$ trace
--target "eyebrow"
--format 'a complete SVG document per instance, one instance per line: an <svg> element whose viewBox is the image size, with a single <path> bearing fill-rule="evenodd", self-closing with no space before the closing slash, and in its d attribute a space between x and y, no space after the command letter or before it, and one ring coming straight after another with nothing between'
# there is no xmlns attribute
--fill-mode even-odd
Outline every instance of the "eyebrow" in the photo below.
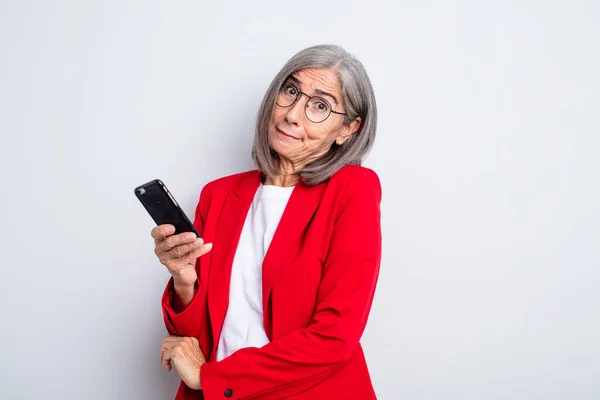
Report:
<svg viewBox="0 0 600 400"><path fill-rule="evenodd" d="M336 106L339 105L337 98L332 94L327 92L320 89L315 89L315 93L322 96L327 96L333 99L334 102ZM296 77L292 75L288 76L288 80L292 80L295 83L300 86L302 85L302 82Z"/></svg>

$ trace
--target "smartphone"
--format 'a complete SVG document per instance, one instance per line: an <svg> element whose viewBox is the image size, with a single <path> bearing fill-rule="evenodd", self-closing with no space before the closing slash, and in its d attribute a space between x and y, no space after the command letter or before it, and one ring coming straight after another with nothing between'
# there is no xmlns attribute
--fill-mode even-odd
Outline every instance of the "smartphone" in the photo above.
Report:
<svg viewBox="0 0 600 400"><path fill-rule="evenodd" d="M179 234L185 232L194 232L198 238L200 236L192 223L183 211L165 185L161 180L157 179L136 187L134 191L136 196L145 208L157 225L170 224L175 227L175 234Z"/></svg>

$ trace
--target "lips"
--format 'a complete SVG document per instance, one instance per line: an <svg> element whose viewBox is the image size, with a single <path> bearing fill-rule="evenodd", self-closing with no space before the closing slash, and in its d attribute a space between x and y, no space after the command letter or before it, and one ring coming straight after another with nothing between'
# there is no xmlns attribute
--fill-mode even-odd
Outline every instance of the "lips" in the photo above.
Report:
<svg viewBox="0 0 600 400"><path fill-rule="evenodd" d="M282 130L278 128L276 128L277 131L284 136L285 136L292 139L299 140L301 140L300 139L287 133Z"/></svg>

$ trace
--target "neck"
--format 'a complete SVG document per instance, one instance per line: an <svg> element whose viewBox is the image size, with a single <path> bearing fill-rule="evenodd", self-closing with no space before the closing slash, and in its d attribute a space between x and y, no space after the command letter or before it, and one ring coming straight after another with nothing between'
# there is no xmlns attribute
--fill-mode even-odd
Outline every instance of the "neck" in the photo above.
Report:
<svg viewBox="0 0 600 400"><path fill-rule="evenodd" d="M279 174L273 177L268 177L265 182L265 184L270 185L285 187L293 186L297 184L300 178L296 172L300 169L296 167L292 163L287 160L280 158L279 169Z"/></svg>
<svg viewBox="0 0 600 400"><path fill-rule="evenodd" d="M273 178L267 177L264 184L271 185L283 187L288 187L293 186L297 184L300 178L296 175L285 175L281 174Z"/></svg>

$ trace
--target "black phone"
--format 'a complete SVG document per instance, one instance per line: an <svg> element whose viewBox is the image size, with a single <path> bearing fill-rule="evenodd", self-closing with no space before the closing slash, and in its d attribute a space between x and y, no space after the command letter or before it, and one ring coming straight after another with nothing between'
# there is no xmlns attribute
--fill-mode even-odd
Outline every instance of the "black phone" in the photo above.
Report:
<svg viewBox="0 0 600 400"><path fill-rule="evenodd" d="M185 232L194 232L198 238L200 236L192 223L183 211L165 185L161 180L156 179L136 187L134 191L136 196L145 208L157 225L170 224L175 227L175 234L179 234Z"/></svg>

